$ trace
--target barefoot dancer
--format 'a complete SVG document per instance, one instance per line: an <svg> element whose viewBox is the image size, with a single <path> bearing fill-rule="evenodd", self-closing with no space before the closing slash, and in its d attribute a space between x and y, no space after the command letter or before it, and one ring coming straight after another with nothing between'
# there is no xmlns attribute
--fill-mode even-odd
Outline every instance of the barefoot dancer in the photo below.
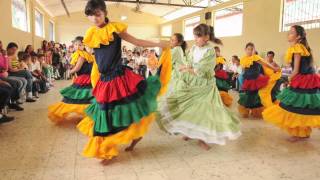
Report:
<svg viewBox="0 0 320 180"><path fill-rule="evenodd" d="M92 87L90 77L93 61L94 63L94 57L91 53L86 52L82 43L83 37L77 36L74 41L74 46L76 51L73 53L72 58L71 65L74 65L70 73L78 75L74 80L72 85L65 88L60 91L60 92L63 97L63 101L53 104L48 107L48 116L51 121L55 123L59 123L67 121L75 121L79 122L83 118L85 114L85 110L91 103L93 97L91 93Z"/></svg>
<svg viewBox="0 0 320 180"><path fill-rule="evenodd" d="M227 139L237 139L240 135L240 123L237 117L227 110L222 101L217 87L215 83L214 73L215 61L214 63L215 56L213 47L209 45L209 41L219 44L221 44L220 40L215 38L213 28L203 24L201 24L194 29L195 44L187 54L187 62L190 65L180 65L179 69L175 69L172 71L179 71L179 83L174 83L177 81L175 80L170 81L169 90L172 82L174 87L175 86L172 93L168 92L169 94L160 100L160 116L159 121L163 128L168 132L172 134L181 134L184 136L184 140L197 139L200 146L207 150L210 148L208 144L217 144L224 145ZM172 59L173 65L178 60Z"/></svg>
<svg viewBox="0 0 320 180"><path fill-rule="evenodd" d="M94 85L93 94L95 101L86 110L87 117L82 120L78 125L79 130L90 137L90 138L82 154L87 157L93 157L102 159L102 163L105 164L114 157L118 155L118 145L131 144L126 150L131 151L147 131L150 124L155 118L154 112L156 111L157 105L156 99L161 86L158 76L152 76L145 80L144 78L139 75L134 73L129 67L122 65L121 58L121 39L125 40L137 46L144 47L149 47L156 46L161 47L166 46L166 43L154 43L149 41L139 40L127 33L127 26L121 23L111 22L106 18L107 12L104 0L89 0L85 9L85 13L94 25L86 33L84 40L84 44L93 49L96 61L93 67L93 74L98 71L99 79L92 75L92 80Z"/></svg>
<svg viewBox="0 0 320 180"><path fill-rule="evenodd" d="M292 136L289 140L294 142L296 141L308 139L311 134L312 128L320 128L320 75L315 73L311 51L307 41L306 33L303 27L295 25L291 27L288 36L288 40L291 45L286 54L286 60L288 64L292 64L293 72L290 77L290 86L282 91L277 97L280 102L280 105L274 105L266 109L263 113L263 117L266 121L271 123L288 132L288 134Z"/></svg>

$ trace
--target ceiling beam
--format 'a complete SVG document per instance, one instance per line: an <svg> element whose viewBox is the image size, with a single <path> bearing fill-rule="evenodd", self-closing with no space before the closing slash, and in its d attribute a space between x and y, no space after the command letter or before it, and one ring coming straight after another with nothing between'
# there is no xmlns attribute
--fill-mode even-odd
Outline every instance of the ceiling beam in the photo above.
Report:
<svg viewBox="0 0 320 180"><path fill-rule="evenodd" d="M207 8L208 7L200 6L191 5L183 4L176 4L168 3L150 2L146 2L137 0L133 1L125 0L105 0L103 1L109 2L126 3L131 3L138 4L136 3L142 4L159 5L164 6L168 6L183 7L200 8L205 9L203 8Z"/></svg>

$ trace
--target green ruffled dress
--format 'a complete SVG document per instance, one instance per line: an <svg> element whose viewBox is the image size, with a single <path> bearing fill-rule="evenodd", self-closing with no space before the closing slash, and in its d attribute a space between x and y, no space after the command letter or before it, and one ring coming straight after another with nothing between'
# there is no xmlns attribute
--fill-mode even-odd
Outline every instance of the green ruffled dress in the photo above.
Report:
<svg viewBox="0 0 320 180"><path fill-rule="evenodd" d="M193 139L198 139L210 144L215 144L224 145L227 139L234 140L238 138L241 134L240 129L240 121L233 113L226 109L221 99L216 83L214 75L215 59L214 49L209 45L202 47L193 46L184 60L182 51L175 49L172 50L172 59L173 67L172 78L169 87L169 92L159 100L159 117L158 121L161 127L170 134L183 134L183 135ZM179 72L179 66L182 64L187 64L193 67L195 74L184 72Z"/></svg>

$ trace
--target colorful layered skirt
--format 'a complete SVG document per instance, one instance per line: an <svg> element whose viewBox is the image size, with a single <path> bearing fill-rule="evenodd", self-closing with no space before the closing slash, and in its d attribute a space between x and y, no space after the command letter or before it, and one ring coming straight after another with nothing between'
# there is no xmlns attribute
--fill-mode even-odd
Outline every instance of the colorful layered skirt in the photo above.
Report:
<svg viewBox="0 0 320 180"><path fill-rule="evenodd" d="M259 94L259 90L267 86L268 85L269 77L266 76L262 74L261 74L255 79L245 79L242 86L241 91L239 94L239 98L238 102L239 106L238 109L241 115L246 116L247 116L251 113L254 117L260 117L263 110L262 98Z"/></svg>
<svg viewBox="0 0 320 180"><path fill-rule="evenodd" d="M263 117L266 121L275 125L287 132L292 136L301 137L309 137L313 128L320 128L320 74L297 74L292 80L289 87L283 90L277 97L280 103L272 106L266 109L263 113Z"/></svg>
<svg viewBox="0 0 320 180"><path fill-rule="evenodd" d="M61 95L63 96L63 100L62 101L55 104L49 106L48 109L48 116L51 121L57 123L59 123L66 120L70 118L74 115L77 115L77 117L86 115L85 114L85 110L91 102L93 99L92 92L91 94L92 87L90 77L91 76L87 74L84 74L77 76L74 80L72 85L65 88L60 91Z"/></svg>
<svg viewBox="0 0 320 180"><path fill-rule="evenodd" d="M83 155L87 157L93 157L103 159L111 159L119 154L118 146L131 143L132 141L141 137L147 132L150 124L155 118L155 112L157 108L157 101L156 99L161 87L159 76L151 76L147 79L145 79L139 75L134 73L130 68L123 66L107 75L101 75L93 90L93 94L95 99L91 105L86 110L86 116L77 126L80 132L81 132L89 137L89 141L83 151Z"/></svg>
<svg viewBox="0 0 320 180"><path fill-rule="evenodd" d="M228 107L232 105L233 99L228 93L228 92L231 88L231 85L229 81L229 76L227 72L223 70L217 70L216 72L215 70L216 84L216 85L218 89L222 100L225 106L226 105Z"/></svg>

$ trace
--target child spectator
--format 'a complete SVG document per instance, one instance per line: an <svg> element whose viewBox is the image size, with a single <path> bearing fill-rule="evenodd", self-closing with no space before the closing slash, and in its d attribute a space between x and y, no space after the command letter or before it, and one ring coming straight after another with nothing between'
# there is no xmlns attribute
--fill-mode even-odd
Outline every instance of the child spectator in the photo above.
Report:
<svg viewBox="0 0 320 180"><path fill-rule="evenodd" d="M32 77L31 73L24 69L21 69L20 64L16 56L17 48L18 50L18 46L16 43L10 42L7 47L7 51L9 62L9 75L15 77L20 80L23 81L26 87L26 102L35 102L35 101L32 96Z"/></svg>

